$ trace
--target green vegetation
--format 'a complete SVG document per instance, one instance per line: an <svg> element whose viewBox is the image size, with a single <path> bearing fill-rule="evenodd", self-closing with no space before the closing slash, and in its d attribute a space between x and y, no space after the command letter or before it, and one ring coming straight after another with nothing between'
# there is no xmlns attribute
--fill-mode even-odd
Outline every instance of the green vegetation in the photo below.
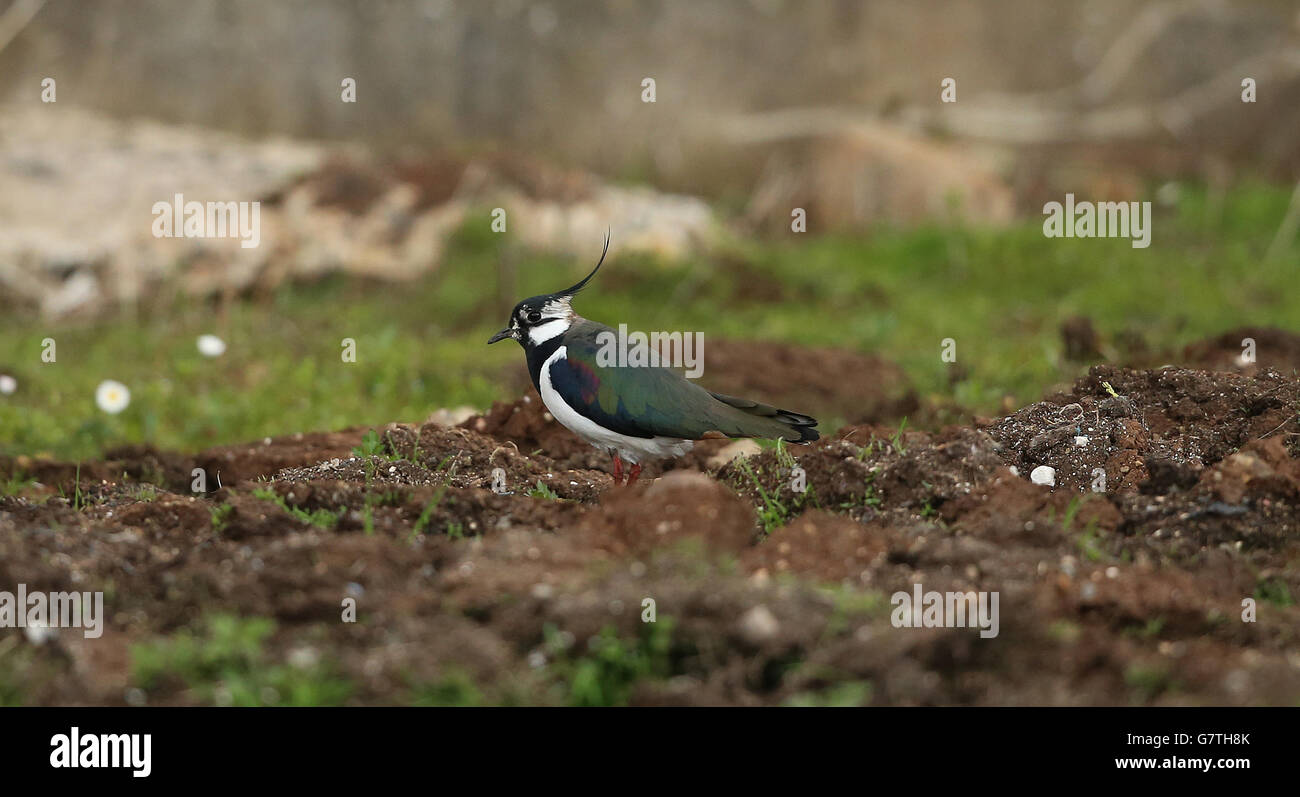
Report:
<svg viewBox="0 0 1300 797"><path fill-rule="evenodd" d="M212 615L205 620L203 633L197 635L186 629L166 638L131 646L132 682L149 693L178 687L191 690L202 702L240 706L279 705L293 706L334 705L342 703L352 691L348 683L331 675L328 668L320 664L298 667L266 661L265 641L275 630L275 623L267 618L244 618L228 615Z"/></svg>
<svg viewBox="0 0 1300 797"><path fill-rule="evenodd" d="M539 479L536 483L535 487L528 493L530 497L554 501L559 499L558 493L556 493Z"/></svg>
<svg viewBox="0 0 1300 797"><path fill-rule="evenodd" d="M1105 561L1111 558L1103 547L1103 540L1096 528L1094 523L1089 523L1088 527L1076 537L1076 545L1081 554L1090 562L1098 562Z"/></svg>
<svg viewBox="0 0 1300 797"><path fill-rule="evenodd" d="M1154 350L1171 349L1242 324L1300 328L1300 303L1293 301L1297 244L1270 260L1263 257L1287 208L1289 189L1250 185L1233 190L1219 207L1198 190L1184 190L1176 208L1156 208L1152 246L1135 250L1126 239L1046 239L1036 218L1005 230L929 228L876 232L868 238L792 236L774 241L737 241L715 256L669 265L644 256L615 257L578 305L588 317L637 329L695 329L710 337L780 340L874 352L899 363L925 397L952 400L983 414L995 413L1006 395L1024 403L1081 374L1087 366L1064 361L1058 325L1076 313L1091 317L1104 338L1136 334ZM505 240L477 223L458 232L438 273L399 288L341 278L279 289L264 300L231 304L219 315L208 304L186 299L103 320L53 323L13 312L0 315L0 362L13 369L20 390L0 399L0 454L47 452L64 459L89 458L118 443L148 440L163 448L186 450L294 432L423 420L434 408L464 404L482 407L509 395L504 376L521 366L517 347L483 345L508 310L492 284ZM511 300L568 285L591 265L567 258L528 256L520 262ZM105 415L93 403L96 385L111 377L130 387L132 404L119 415ZM211 360L199 354L194 340L209 331L228 342L227 354ZM941 340L953 337L964 378L950 385L952 366L939 358ZM767 281L782 299L758 300L748 288ZM41 363L41 340L57 340L57 363ZM344 337L357 341L356 363L345 363L339 355Z"/></svg>
<svg viewBox="0 0 1300 797"><path fill-rule="evenodd" d="M791 509L785 505L776 494L767 491L753 470L748 460L743 459L738 462L737 468L744 473L752 483L756 490L761 501L761 505L758 509L758 517L763 528L764 534L770 534L773 530L784 526L793 515Z"/></svg>
<svg viewBox="0 0 1300 797"><path fill-rule="evenodd" d="M272 489L265 487L254 488L252 495L256 498L274 503L298 520L326 529L331 528L337 524L341 512L321 508L310 512L301 508L288 504L286 500Z"/></svg>
<svg viewBox="0 0 1300 797"><path fill-rule="evenodd" d="M458 670L453 670L434 682L418 685L412 689L410 705L425 707L456 707L479 706L485 703L483 694L468 675Z"/></svg>
<svg viewBox="0 0 1300 797"><path fill-rule="evenodd" d="M360 446L352 448L352 454L357 457L366 458L381 455L385 453L385 448L378 435L374 429L370 429L363 435Z"/></svg>
<svg viewBox="0 0 1300 797"><path fill-rule="evenodd" d="M219 533L224 529L234 511L234 507L229 504L219 504L214 506L210 509L211 517L211 525L214 532Z"/></svg>
<svg viewBox="0 0 1300 797"><path fill-rule="evenodd" d="M1166 692L1173 692L1179 689L1179 684L1164 665L1148 665L1133 663L1126 668L1124 677L1126 685L1132 689L1134 698L1139 702L1147 702Z"/></svg>
<svg viewBox="0 0 1300 797"><path fill-rule="evenodd" d="M795 707L852 707L870 705L873 693L872 684L868 681L848 681L832 685L818 693L812 691L797 693L785 701L785 705Z"/></svg>
<svg viewBox="0 0 1300 797"><path fill-rule="evenodd" d="M1294 605L1295 601L1292 597L1285 581L1277 577L1259 581L1253 597L1257 599L1280 607L1288 607Z"/></svg>
<svg viewBox="0 0 1300 797"><path fill-rule="evenodd" d="M458 460L451 458L443 460L434 471L439 471L450 462L445 478L421 512L412 528L409 539L413 541L425 531L432 519L433 514L441 503L447 492L458 465ZM453 525L457 527L457 531L461 531L459 523L449 524L447 531L450 537Z"/></svg>
<svg viewBox="0 0 1300 797"><path fill-rule="evenodd" d="M672 673L671 656L673 623L671 619L660 616L656 622L643 624L639 636L631 640L622 639L613 628L607 627L587 642L587 650L578 655L571 650L566 639L552 626L545 627L546 646L554 658L550 671L557 679L565 702L577 706L611 706L626 705L637 684L646 681L667 679Z"/></svg>

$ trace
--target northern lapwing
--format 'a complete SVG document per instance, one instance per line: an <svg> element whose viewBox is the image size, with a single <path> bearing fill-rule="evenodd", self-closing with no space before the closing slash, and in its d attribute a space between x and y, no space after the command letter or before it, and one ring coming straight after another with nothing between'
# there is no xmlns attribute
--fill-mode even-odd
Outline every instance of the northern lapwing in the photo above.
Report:
<svg viewBox="0 0 1300 797"><path fill-rule="evenodd" d="M602 333L615 334L611 328L578 316L572 308L572 298L590 282L602 265L609 246L609 238L594 270L574 286L558 292L524 299L513 308L508 326L488 339L489 345L511 337L524 348L531 379L546 408L557 421L589 443L612 453L615 484L623 481L623 460L631 464L626 484L634 484L646 460L680 456L690 450L696 440L708 437L758 437L805 443L818 439L817 422L813 417L706 390L669 367L599 364L609 359L597 357Z"/></svg>

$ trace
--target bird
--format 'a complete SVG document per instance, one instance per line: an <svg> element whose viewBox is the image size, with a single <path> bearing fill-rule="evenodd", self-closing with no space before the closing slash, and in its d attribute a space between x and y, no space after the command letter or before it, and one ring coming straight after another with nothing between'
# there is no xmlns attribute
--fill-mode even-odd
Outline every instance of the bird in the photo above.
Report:
<svg viewBox="0 0 1300 797"><path fill-rule="evenodd" d="M610 248L608 232L601 257L590 273L573 286L554 293L530 297L519 302L511 312L507 326L488 339L488 345L512 338L524 349L531 380L548 412L561 424L583 440L612 454L614 484L634 484L646 462L678 457L688 452L697 440L713 437L778 439L793 443L807 443L819 439L816 418L745 399L709 391L671 368L655 365L617 365L597 356L603 335L615 335L613 328L577 315L571 305L576 295L587 286L600 269ZM625 483L623 462L630 464Z"/></svg>

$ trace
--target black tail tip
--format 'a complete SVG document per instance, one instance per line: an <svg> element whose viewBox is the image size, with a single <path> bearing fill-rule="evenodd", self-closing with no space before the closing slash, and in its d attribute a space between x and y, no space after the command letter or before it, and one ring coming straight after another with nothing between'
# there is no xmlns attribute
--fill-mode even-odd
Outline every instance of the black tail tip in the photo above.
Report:
<svg viewBox="0 0 1300 797"><path fill-rule="evenodd" d="M779 410L778 417L791 427L791 432L800 436L796 437L784 437L788 442L807 443L820 439L820 435L816 428L818 421L810 416L783 410Z"/></svg>
<svg viewBox="0 0 1300 797"><path fill-rule="evenodd" d="M802 444L812 442L820 439L820 434L815 428L807 427L798 427L791 431L799 435L798 437L788 437L782 438L789 442Z"/></svg>

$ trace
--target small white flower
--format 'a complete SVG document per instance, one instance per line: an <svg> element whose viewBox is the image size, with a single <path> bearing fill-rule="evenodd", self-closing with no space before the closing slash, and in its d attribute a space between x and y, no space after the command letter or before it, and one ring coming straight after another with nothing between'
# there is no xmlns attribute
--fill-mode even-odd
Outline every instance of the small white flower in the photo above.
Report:
<svg viewBox="0 0 1300 797"><path fill-rule="evenodd" d="M130 392L122 383L112 380L105 380L98 386L95 397L97 405L104 411L111 414L117 414L126 408L130 402Z"/></svg>
<svg viewBox="0 0 1300 797"><path fill-rule="evenodd" d="M197 342L197 347L201 354L208 357L213 358L221 356L226 350L226 344L222 339L214 335L209 334L199 335Z"/></svg>
<svg viewBox="0 0 1300 797"><path fill-rule="evenodd" d="M17 381L13 376L6 374L0 374L0 394L9 395L13 394L17 388Z"/></svg>

